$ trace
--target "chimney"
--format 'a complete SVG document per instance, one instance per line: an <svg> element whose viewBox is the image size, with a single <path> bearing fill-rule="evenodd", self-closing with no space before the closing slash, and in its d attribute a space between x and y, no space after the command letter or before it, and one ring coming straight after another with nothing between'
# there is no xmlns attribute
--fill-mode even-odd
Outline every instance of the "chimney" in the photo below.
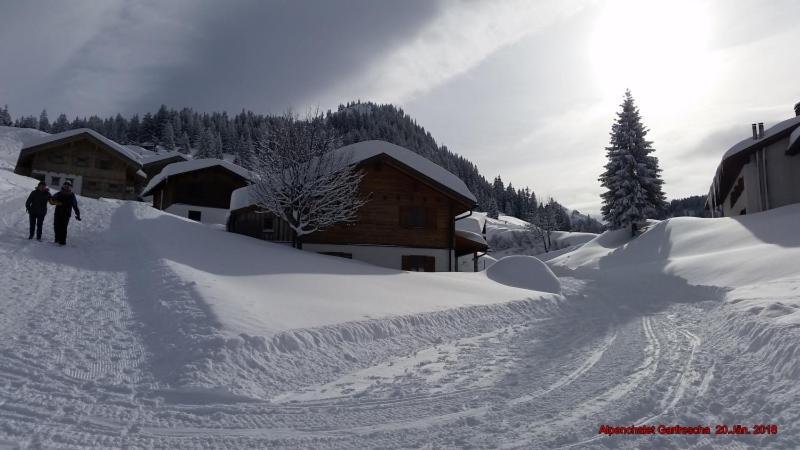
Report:
<svg viewBox="0 0 800 450"><path fill-rule="evenodd" d="M796 116L800 116L800 102L799 102L794 105L794 109Z"/></svg>
<svg viewBox="0 0 800 450"><path fill-rule="evenodd" d="M754 122L752 125L752 132L753 140L757 140L758 138L757 130L757 126Z"/></svg>
<svg viewBox="0 0 800 450"><path fill-rule="evenodd" d="M764 137L764 123L758 123L758 138L760 139Z"/></svg>

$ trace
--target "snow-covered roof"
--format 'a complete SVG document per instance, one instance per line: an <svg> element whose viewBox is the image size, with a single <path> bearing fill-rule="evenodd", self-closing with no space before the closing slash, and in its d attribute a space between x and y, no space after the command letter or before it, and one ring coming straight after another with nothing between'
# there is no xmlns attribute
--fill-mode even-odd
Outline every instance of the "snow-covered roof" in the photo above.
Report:
<svg viewBox="0 0 800 450"><path fill-rule="evenodd" d="M151 190L167 178L176 175L218 166L236 174L247 180L253 179L250 171L239 166L224 160L209 158L172 163L164 167L161 172L152 178L142 192L142 196L149 195Z"/></svg>
<svg viewBox="0 0 800 450"><path fill-rule="evenodd" d="M139 155L134 151L105 137L96 131L86 128L80 128L37 138L27 143L21 150L20 157L25 156L26 152L32 150L36 147L53 142L55 142L83 134L87 134L99 141L117 153L122 157L137 166L141 165Z"/></svg>
<svg viewBox="0 0 800 450"><path fill-rule="evenodd" d="M231 195L230 204L230 209L231 211L251 206L255 203L251 196L253 185L250 185L234 190Z"/></svg>
<svg viewBox="0 0 800 450"><path fill-rule="evenodd" d="M384 154L421 174L476 204L478 200L469 190L463 181L455 175L424 157L405 148L385 141L375 140L368 140L342 147L337 152L350 152L352 160L355 164L381 154Z"/></svg>
<svg viewBox="0 0 800 450"><path fill-rule="evenodd" d="M156 153L152 151L144 148L138 145L128 144L127 144L123 146L138 154L141 156L147 156L155 154Z"/></svg>
<svg viewBox="0 0 800 450"><path fill-rule="evenodd" d="M141 156L141 164L146 165L156 163L171 158L178 157L186 161L189 159L182 153L175 151L171 152L164 152L160 153L150 152L151 154Z"/></svg>
<svg viewBox="0 0 800 450"><path fill-rule="evenodd" d="M486 241L482 234L477 233L465 230L456 229L455 232L456 236L457 236L484 246L488 246Z"/></svg>
<svg viewBox="0 0 800 450"><path fill-rule="evenodd" d="M727 159L739 153L747 150L756 145L760 145L765 139L768 139L793 127L800 125L800 116L797 116L783 121L765 130L764 135L762 138L755 140L751 137L741 141L729 149L723 156L723 160Z"/></svg>

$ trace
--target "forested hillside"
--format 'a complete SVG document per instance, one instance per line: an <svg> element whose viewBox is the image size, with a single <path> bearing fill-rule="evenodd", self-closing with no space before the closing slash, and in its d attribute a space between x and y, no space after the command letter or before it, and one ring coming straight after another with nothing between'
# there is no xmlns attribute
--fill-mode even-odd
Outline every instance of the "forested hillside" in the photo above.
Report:
<svg viewBox="0 0 800 450"><path fill-rule="evenodd" d="M0 123L55 133L77 128L90 128L118 142L125 144L155 144L171 150L187 152L190 147L195 149L198 155L206 157L221 157L223 153L235 155L237 163L247 167L250 155L258 153L258 141L269 136L270 130L284 117L258 114L243 110L234 116L229 116L227 112L201 113L189 108L175 110L162 105L157 112L125 118L120 114L110 117L93 116L86 118L76 117L70 121L65 114L60 114L52 123L46 111L42 111L39 117L25 116L13 120L7 107L0 109ZM548 203L550 199L539 199L529 187L519 188L504 183L499 175L490 183L472 162L436 142L432 135L401 109L389 104L380 105L370 102L351 102L325 113L324 118L341 136L343 145L374 139L384 140L407 148L428 158L461 178L478 199L480 210L486 211L495 217L500 213L530 221L544 203ZM582 216L578 227L582 231L603 229L599 221L587 216ZM560 228L567 231L573 228L569 219L574 216L572 211L553 201L564 213Z"/></svg>

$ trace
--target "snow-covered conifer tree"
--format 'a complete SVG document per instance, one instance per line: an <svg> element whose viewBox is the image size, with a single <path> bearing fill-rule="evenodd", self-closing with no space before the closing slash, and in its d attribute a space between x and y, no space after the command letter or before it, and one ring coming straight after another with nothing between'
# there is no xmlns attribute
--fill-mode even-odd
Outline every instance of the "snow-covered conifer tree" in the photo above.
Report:
<svg viewBox="0 0 800 450"><path fill-rule="evenodd" d="M294 237L293 247L302 248L303 236L328 228L336 224L356 221L358 210L367 200L359 196L359 185L364 174L353 165L350 154L335 150L339 140L326 125L321 115L310 116L305 120L300 120L288 113L276 125L265 140L259 140L259 151L254 170L253 199L258 206L285 221L293 231Z"/></svg>
<svg viewBox="0 0 800 450"><path fill-rule="evenodd" d="M499 210L497 204L497 203L494 198L491 198L489 202L487 212L487 216L491 218L496 219L499 217Z"/></svg>
<svg viewBox="0 0 800 450"><path fill-rule="evenodd" d="M4 107L0 109L0 126L12 126L13 122L10 114L8 110L8 105L4 105Z"/></svg>
<svg viewBox="0 0 800 450"><path fill-rule="evenodd" d="M635 224L644 219L659 216L665 205L665 201L657 158L649 155L653 152L652 142L645 139L648 129L642 124L640 114L628 89L616 120L612 127L610 145L606 149L608 160L604 172L598 179L606 190L601 196L603 200L602 211L603 217L609 224L612 229L616 229L630 226L635 235Z"/></svg>
<svg viewBox="0 0 800 450"><path fill-rule="evenodd" d="M179 143L179 147L178 151L181 153L185 154L189 154L191 151L191 145L189 137L187 132L184 131L181 136Z"/></svg>
<svg viewBox="0 0 800 450"><path fill-rule="evenodd" d="M209 128L205 128L201 134L199 139L197 151L194 158L212 158L216 157L214 148L215 144L215 139L213 134Z"/></svg>
<svg viewBox="0 0 800 450"><path fill-rule="evenodd" d="M176 146L174 129L171 121L166 121L164 123L161 135L161 144L169 150L175 150Z"/></svg>

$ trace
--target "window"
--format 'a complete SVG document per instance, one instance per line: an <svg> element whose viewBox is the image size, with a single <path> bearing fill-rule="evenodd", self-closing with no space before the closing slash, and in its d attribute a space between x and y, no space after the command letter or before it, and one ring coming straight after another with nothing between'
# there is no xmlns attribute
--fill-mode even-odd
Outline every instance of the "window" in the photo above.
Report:
<svg viewBox="0 0 800 450"><path fill-rule="evenodd" d="M350 259L352 259L352 255L351 253L337 252L319 252L319 254L321 254L331 256L340 257Z"/></svg>
<svg viewBox="0 0 800 450"><path fill-rule="evenodd" d="M200 222L201 220L201 211L192 210L188 210L188 218L192 220Z"/></svg>
<svg viewBox="0 0 800 450"><path fill-rule="evenodd" d="M405 228L423 229L426 228L435 228L435 221L433 217L432 211L426 208L417 206L402 206L400 209L400 225Z"/></svg>
<svg viewBox="0 0 800 450"><path fill-rule="evenodd" d="M117 192L121 190L121 188L119 184L113 183L108 183L107 186L107 190L110 192Z"/></svg>
<svg viewBox="0 0 800 450"><path fill-rule="evenodd" d="M49 153L48 156L48 160L53 163L58 164L64 164L65 162L65 158L63 154L59 153Z"/></svg>
<svg viewBox="0 0 800 450"><path fill-rule="evenodd" d="M87 183L87 189L92 190L97 190L99 189L99 185L98 181L92 180L87 180L86 185Z"/></svg>
<svg viewBox="0 0 800 450"><path fill-rule="evenodd" d="M60 177L52 176L51 179L50 185L53 186L60 186L61 182L61 178Z"/></svg>
<svg viewBox="0 0 800 450"><path fill-rule="evenodd" d="M273 232L274 230L274 217L267 215L262 215L263 219L263 232Z"/></svg>
<svg viewBox="0 0 800 450"><path fill-rule="evenodd" d="M95 165L96 168L104 170L111 170L112 168L112 162L109 160L96 160Z"/></svg>
<svg viewBox="0 0 800 450"><path fill-rule="evenodd" d="M89 159L86 157L76 157L74 161L74 166L79 167L88 167L89 165Z"/></svg>
<svg viewBox="0 0 800 450"><path fill-rule="evenodd" d="M408 271L427 272L435 272L435 257L422 255L402 255L402 270Z"/></svg>

